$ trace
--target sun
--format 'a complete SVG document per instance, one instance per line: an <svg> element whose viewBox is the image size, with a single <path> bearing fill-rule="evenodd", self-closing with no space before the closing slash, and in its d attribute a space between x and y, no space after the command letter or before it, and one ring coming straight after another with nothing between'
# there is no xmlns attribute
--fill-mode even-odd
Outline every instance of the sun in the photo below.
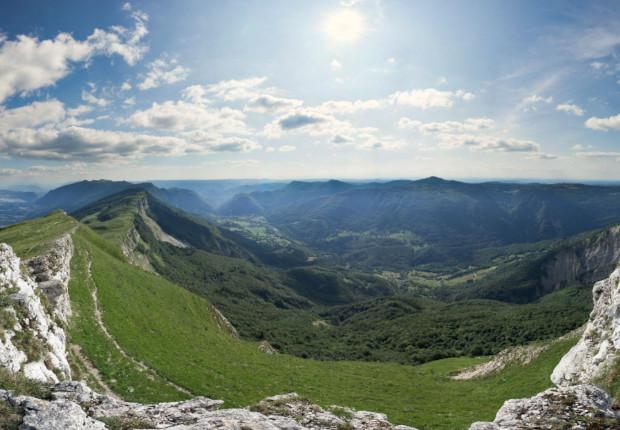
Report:
<svg viewBox="0 0 620 430"><path fill-rule="evenodd" d="M324 24L323 28L328 37L334 41L339 42L354 42L361 36L364 30L364 18L362 14L352 9L343 9L328 16Z"/></svg>

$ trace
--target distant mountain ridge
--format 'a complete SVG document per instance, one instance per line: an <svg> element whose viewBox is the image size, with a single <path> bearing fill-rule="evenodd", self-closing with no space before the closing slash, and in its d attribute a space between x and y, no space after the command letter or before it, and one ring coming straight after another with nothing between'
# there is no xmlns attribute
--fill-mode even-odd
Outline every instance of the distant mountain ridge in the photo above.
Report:
<svg viewBox="0 0 620 430"><path fill-rule="evenodd" d="M56 209L62 209L68 212L72 212L104 198L126 190L143 190L175 207L180 208L188 212L204 216L213 212L213 208L193 191L179 188L173 188L167 189L159 188L150 183L133 183L125 181L93 180L94 181L85 180L60 187L50 191L36 201L34 210L35 214L44 214Z"/></svg>
<svg viewBox="0 0 620 430"><path fill-rule="evenodd" d="M473 184L432 177L415 181L404 180L355 184L337 181L317 182L292 182L282 189L249 193L245 200L253 204L225 205L227 215L264 214L270 222L296 239L336 254L346 254L362 248L359 236L353 243L350 235L345 238L338 237L339 232L350 232L355 236L379 233L385 235L408 231L415 235L420 249L416 252L402 255L407 265L467 257L473 250L488 247L561 238L620 222L620 187L571 184L517 184L493 182Z"/></svg>

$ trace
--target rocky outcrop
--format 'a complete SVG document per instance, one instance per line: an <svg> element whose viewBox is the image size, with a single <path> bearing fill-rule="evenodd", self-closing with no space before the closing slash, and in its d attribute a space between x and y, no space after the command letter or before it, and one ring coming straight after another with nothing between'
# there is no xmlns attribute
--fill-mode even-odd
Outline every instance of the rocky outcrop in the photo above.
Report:
<svg viewBox="0 0 620 430"><path fill-rule="evenodd" d="M591 385L577 385L569 387L551 388L531 398L510 400L506 401L498 412L494 421L490 423L481 422L473 423L469 430L496 430L547 429L551 430L560 429L620 429L620 412L615 408L613 399L601 389Z"/></svg>
<svg viewBox="0 0 620 430"><path fill-rule="evenodd" d="M501 351L488 361L462 370L450 377L456 380L466 380L482 378L495 374L507 367L513 365L518 365L522 366L527 365L536 359L544 352L557 343L571 339L575 340L579 338L583 331L583 327L572 331L556 339L542 343L533 343L528 345L516 346L507 348Z"/></svg>
<svg viewBox="0 0 620 430"><path fill-rule="evenodd" d="M68 292L68 285L70 278L70 264L73 253L73 245L71 236L67 234L54 241L49 251L42 255L31 259L26 262L29 274L37 284L39 291L43 293L52 307L52 315L67 323L71 313L70 302Z"/></svg>
<svg viewBox="0 0 620 430"><path fill-rule="evenodd" d="M549 389L531 398L506 401L491 423L474 423L469 430L542 429L620 429L620 405L608 394L600 388L590 384L599 384L608 380L619 365L620 333L620 269L616 269L608 278L596 283L593 288L594 306L584 332L576 345L563 356L551 375L551 381L559 387Z"/></svg>
<svg viewBox="0 0 620 430"><path fill-rule="evenodd" d="M9 245L0 243L0 327L2 332L0 338L0 366L12 372L22 371L26 377L45 382L55 382L72 377L66 354L66 335L62 326L70 312L67 288L69 277L69 264L71 257L72 243L68 235L53 243L50 254L33 260L28 266L39 283L30 276L22 272L20 261Z"/></svg>
<svg viewBox="0 0 620 430"><path fill-rule="evenodd" d="M616 269L607 279L598 282L594 285L593 292L594 306L584 332L580 340L561 360L553 372L551 378L554 383L561 386L566 386L581 383L595 383L601 380L612 371L613 366L618 366L620 343L620 269Z"/></svg>
<svg viewBox="0 0 620 430"><path fill-rule="evenodd" d="M109 428L107 424L125 428L151 428L175 430L240 429L273 430L339 430L343 429L378 430L416 430L409 427L391 425L384 415L370 412L355 411L351 409L339 408L339 417L303 399L294 393L267 398L251 408L241 409L218 409L223 402L200 397L186 401L145 405L123 401L93 392L85 384L77 382L65 382L53 386L50 400L43 400L25 396L14 396L10 392L0 390L0 399L21 412L23 423L21 428L25 430L101 430Z"/></svg>

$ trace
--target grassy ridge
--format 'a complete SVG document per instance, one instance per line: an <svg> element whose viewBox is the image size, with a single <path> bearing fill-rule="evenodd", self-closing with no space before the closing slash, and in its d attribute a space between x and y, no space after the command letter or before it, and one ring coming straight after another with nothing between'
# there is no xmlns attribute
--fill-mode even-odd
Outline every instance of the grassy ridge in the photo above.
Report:
<svg viewBox="0 0 620 430"><path fill-rule="evenodd" d="M44 253L52 241L69 231L78 224L74 219L67 216L62 211L55 211L43 217L13 225L0 229L0 242L5 242L10 244L17 255L24 259L30 258Z"/></svg>

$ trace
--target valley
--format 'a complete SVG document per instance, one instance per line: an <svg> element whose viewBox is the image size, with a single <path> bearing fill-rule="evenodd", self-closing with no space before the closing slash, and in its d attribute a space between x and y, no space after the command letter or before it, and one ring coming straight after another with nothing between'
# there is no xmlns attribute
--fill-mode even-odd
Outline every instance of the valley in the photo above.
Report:
<svg viewBox="0 0 620 430"><path fill-rule="evenodd" d="M208 204L192 204L193 212L187 210L188 200L170 196L191 195L187 190L159 191L151 185L92 183L63 187L63 200L74 202L47 215L0 229L0 242L7 242L24 260L43 254L57 238L70 234L74 248L68 289L73 315L67 329L70 345L69 358L74 379L83 379L93 388L134 402L168 402L200 395L224 400L229 407L251 405L270 395L294 391L323 407L338 404L387 413L391 421L431 429L466 428L473 420L489 419L507 398L532 395L550 386L549 375L559 360L575 342L578 334L554 340L582 326L591 310L591 284L609 274L620 257L620 228L590 223L580 228L599 227L568 236L543 234L530 243L468 242L466 256L418 263L390 258L394 249L429 255L428 247L451 253L441 240L432 244L420 234L401 229L392 233L345 230L322 241L308 240L294 231L300 227L265 214L224 215ZM488 361L488 357L517 345L531 345L537 352L527 363L513 362L483 379L455 380L451 377L461 369ZM333 252L348 247L373 253L353 264L348 253ZM323 184L310 184L305 187L311 196L296 195L296 202L325 192ZM328 182L328 191L361 187ZM340 248L330 248L335 240Z"/></svg>

